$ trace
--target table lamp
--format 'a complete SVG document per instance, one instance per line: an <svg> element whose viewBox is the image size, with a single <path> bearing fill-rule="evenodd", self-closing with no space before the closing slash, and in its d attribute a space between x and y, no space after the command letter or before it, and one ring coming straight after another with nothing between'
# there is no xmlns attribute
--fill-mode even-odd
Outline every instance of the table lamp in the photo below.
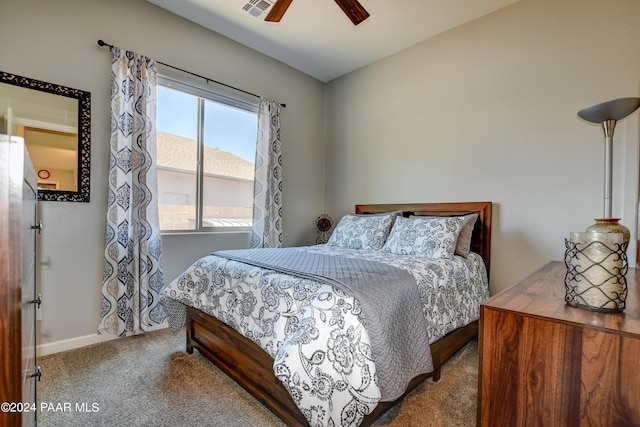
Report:
<svg viewBox="0 0 640 427"><path fill-rule="evenodd" d="M613 138L616 122L630 115L640 107L640 98L620 98L586 107L578 112L578 116L589 122L601 124L605 138L604 216L600 218L583 233L571 233L570 239L566 240L565 264L567 268L565 279L566 294L565 301L572 306L600 312L620 312L624 310L627 293L626 273L628 268L626 253L630 237L629 229L619 223L619 218L612 218L612 158Z"/></svg>

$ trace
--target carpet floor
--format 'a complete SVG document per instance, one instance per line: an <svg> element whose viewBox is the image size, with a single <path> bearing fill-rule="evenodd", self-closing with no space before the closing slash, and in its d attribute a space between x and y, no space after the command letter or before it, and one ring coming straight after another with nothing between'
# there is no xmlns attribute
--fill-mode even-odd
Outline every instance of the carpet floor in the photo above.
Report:
<svg viewBox="0 0 640 427"><path fill-rule="evenodd" d="M38 427L112 426L116 427L142 426L157 427L252 426L281 427L286 425L212 364L198 353L190 355L185 352L184 333L173 334L166 329L141 335L109 341L78 349L41 357L38 362L43 368L42 380L38 384ZM477 341L473 340L443 366L441 380L436 383L428 379L401 402L376 422L375 426L413 426L456 427L475 426L477 386Z"/></svg>

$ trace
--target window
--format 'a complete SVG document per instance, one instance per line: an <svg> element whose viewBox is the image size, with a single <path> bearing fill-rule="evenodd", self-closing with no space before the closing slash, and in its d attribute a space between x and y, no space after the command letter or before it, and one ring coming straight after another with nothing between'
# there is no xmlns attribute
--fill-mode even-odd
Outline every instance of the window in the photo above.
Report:
<svg viewBox="0 0 640 427"><path fill-rule="evenodd" d="M255 153L257 134L257 105L169 79L159 77L157 89L157 145L160 231L208 231L247 230L251 228L252 216Z"/></svg>

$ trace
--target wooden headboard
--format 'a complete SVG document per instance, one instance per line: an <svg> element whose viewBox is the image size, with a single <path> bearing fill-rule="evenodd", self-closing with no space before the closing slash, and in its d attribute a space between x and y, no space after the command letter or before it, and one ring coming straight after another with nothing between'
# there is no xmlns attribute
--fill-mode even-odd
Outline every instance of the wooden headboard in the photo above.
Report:
<svg viewBox="0 0 640 427"><path fill-rule="evenodd" d="M355 206L355 214L373 214L401 210L403 211L403 216L407 217L411 215L420 216L458 216L473 213L478 213L479 217L475 225L472 237L471 248L472 251L479 254L484 260L488 275L490 270L491 230L491 222L492 202L450 202L446 203L422 203L400 204L359 204Z"/></svg>

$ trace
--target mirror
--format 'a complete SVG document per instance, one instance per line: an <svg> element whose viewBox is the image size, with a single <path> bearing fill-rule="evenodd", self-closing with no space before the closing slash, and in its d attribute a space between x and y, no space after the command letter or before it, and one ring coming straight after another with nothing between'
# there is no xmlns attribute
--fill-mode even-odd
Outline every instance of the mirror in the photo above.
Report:
<svg viewBox="0 0 640 427"><path fill-rule="evenodd" d="M90 92L69 88L0 71L0 133L23 137L38 178L38 199L46 201L59 201L90 202Z"/></svg>

